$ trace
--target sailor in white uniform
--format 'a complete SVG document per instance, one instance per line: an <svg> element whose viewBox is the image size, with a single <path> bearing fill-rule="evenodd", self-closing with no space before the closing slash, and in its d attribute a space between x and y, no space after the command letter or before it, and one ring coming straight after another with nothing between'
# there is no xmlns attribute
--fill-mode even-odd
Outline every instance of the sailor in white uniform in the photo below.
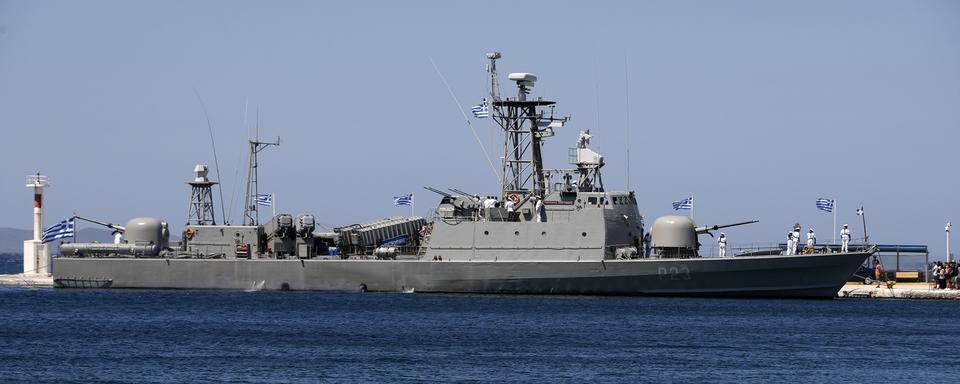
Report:
<svg viewBox="0 0 960 384"><path fill-rule="evenodd" d="M535 206L536 220L537 223L546 222L546 217L545 208L542 200L539 196L535 198L536 200Z"/></svg>
<svg viewBox="0 0 960 384"><path fill-rule="evenodd" d="M719 248L719 256L722 257L726 257L726 253L727 239L724 234L725 233L721 232L719 237L717 240Z"/></svg>
<svg viewBox="0 0 960 384"><path fill-rule="evenodd" d="M814 230L810 228L807 234L807 240L806 244L807 246L812 248L815 246L816 242L816 238Z"/></svg>
<svg viewBox="0 0 960 384"><path fill-rule="evenodd" d="M787 234L787 238L786 255L791 255L793 254L794 244L795 242L793 232L788 232Z"/></svg>
<svg viewBox="0 0 960 384"><path fill-rule="evenodd" d="M848 247L851 237L850 231L847 224L844 224L840 232L841 242L841 252L848 252Z"/></svg>
<svg viewBox="0 0 960 384"><path fill-rule="evenodd" d="M801 238L801 227L799 224L795 224L793 232L793 240L794 238L792 253L793 255L797 255L798 253L797 251L799 246L799 242Z"/></svg>

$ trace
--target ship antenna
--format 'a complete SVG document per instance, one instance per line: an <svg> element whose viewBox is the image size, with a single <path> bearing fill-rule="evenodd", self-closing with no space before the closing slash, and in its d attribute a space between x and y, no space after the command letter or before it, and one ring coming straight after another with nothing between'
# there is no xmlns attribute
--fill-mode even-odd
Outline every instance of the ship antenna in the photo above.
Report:
<svg viewBox="0 0 960 384"><path fill-rule="evenodd" d="M455 102L460 112L475 138L483 153L497 181L500 182L500 177L493 164L487 151L473 126L465 112L462 105L457 98L445 78L440 71L432 57L428 58L445 86L452 98Z"/></svg>
<svg viewBox="0 0 960 384"><path fill-rule="evenodd" d="M220 182L221 178L219 167L212 125L206 106L196 87L193 88L194 92L200 104L205 116L211 143L217 177ZM222 213L224 210L224 204L222 192L222 186L218 189L221 208Z"/></svg>
<svg viewBox="0 0 960 384"><path fill-rule="evenodd" d="M626 169L627 173L626 178L627 191L631 191L630 178L630 132L631 128L630 121L630 104L629 97L630 93L629 80L627 56L624 52L624 69L625 79L626 117Z"/></svg>
<svg viewBox="0 0 960 384"><path fill-rule="evenodd" d="M248 140L250 148L248 173L246 189L245 210L245 219L244 224L250 226L259 225L259 217L257 197L258 193L258 153L269 146L279 146L280 142L280 138L278 136L275 142L261 142L258 137L259 127L259 107L258 105L257 120L257 128L256 130L257 138ZM275 203L271 201L271 204Z"/></svg>
<svg viewBox="0 0 960 384"><path fill-rule="evenodd" d="M487 70L489 74L490 80L490 91L491 101L500 101L500 91L499 80L496 67L496 60L502 57L501 53L497 51L486 53L486 57L490 60L490 64L488 64Z"/></svg>

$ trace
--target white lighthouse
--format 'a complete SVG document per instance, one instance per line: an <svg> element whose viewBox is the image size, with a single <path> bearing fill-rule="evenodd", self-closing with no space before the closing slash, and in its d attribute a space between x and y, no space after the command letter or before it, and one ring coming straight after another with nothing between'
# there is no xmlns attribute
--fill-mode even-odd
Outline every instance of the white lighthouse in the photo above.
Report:
<svg viewBox="0 0 960 384"><path fill-rule="evenodd" d="M24 241L23 260L23 271L24 275L50 275L50 257L49 252L46 246L42 241L43 226L42 217L42 196L43 188L49 185L49 177L36 173L38 174L26 176L26 187L34 189L34 211L33 239Z"/></svg>

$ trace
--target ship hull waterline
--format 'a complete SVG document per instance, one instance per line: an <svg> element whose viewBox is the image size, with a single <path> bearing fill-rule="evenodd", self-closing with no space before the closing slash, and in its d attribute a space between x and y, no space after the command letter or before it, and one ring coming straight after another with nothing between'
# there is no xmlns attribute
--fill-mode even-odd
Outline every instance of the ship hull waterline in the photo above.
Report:
<svg viewBox="0 0 960 384"><path fill-rule="evenodd" d="M832 298L856 269L871 253L857 253L719 258L657 259L588 261L492 261L314 260L244 260L145 258L61 258L54 259L54 281L111 280L110 288L172 289L283 290L403 292L621 295L767 297Z"/></svg>

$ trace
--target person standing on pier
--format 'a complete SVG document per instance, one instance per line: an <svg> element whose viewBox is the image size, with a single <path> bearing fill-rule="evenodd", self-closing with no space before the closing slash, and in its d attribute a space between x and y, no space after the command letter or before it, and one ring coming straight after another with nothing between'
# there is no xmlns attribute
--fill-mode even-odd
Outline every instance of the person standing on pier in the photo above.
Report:
<svg viewBox="0 0 960 384"><path fill-rule="evenodd" d="M883 276L883 271L882 266L879 260L875 256L874 261L874 273L876 281L881 282L879 281L884 281Z"/></svg>

